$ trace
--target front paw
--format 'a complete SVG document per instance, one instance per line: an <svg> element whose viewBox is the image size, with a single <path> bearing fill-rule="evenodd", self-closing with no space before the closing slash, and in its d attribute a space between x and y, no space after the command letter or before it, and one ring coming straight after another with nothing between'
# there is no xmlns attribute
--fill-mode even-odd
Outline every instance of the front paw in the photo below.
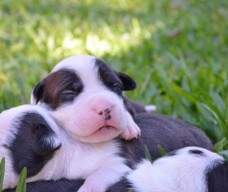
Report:
<svg viewBox="0 0 228 192"><path fill-rule="evenodd" d="M141 131L137 124L135 123L133 119L132 120L128 127L126 127L126 128L121 135L122 138L126 140L130 140L136 138L137 138L141 135Z"/></svg>

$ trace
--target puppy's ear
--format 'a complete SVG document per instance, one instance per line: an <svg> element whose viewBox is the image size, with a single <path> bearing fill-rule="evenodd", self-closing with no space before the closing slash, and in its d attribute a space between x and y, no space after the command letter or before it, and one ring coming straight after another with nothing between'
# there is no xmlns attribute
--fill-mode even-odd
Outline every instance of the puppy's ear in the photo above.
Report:
<svg viewBox="0 0 228 192"><path fill-rule="evenodd" d="M38 124L33 130L34 137L33 150L36 154L44 156L50 155L52 154L61 147L61 142L55 133L45 124Z"/></svg>
<svg viewBox="0 0 228 192"><path fill-rule="evenodd" d="M135 81L129 76L128 75L121 72L117 72L118 77L119 77L123 84L123 90L127 91L130 90L134 90L136 87L137 86Z"/></svg>
<svg viewBox="0 0 228 192"><path fill-rule="evenodd" d="M39 82L34 88L32 92L31 99L31 104L36 104L42 99L44 90L44 84L45 86L44 81L45 80L43 80Z"/></svg>

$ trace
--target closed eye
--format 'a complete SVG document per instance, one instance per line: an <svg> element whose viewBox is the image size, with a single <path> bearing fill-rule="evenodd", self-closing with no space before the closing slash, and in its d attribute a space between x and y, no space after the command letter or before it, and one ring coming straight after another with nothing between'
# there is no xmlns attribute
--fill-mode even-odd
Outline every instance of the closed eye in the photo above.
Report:
<svg viewBox="0 0 228 192"><path fill-rule="evenodd" d="M59 97L60 101L63 102L70 102L74 100L74 99L79 93L73 90L66 90L62 91Z"/></svg>
<svg viewBox="0 0 228 192"><path fill-rule="evenodd" d="M76 95L76 91L72 90L66 90L61 93L64 95Z"/></svg>

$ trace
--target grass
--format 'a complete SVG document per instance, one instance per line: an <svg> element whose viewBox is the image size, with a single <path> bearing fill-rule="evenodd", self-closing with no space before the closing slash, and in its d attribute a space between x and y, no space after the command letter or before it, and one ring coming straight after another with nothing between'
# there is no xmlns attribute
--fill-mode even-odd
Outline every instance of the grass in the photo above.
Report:
<svg viewBox="0 0 228 192"><path fill-rule="evenodd" d="M228 46L228 1L224 0L159 0L112 0L108 1L90 0L76 1L52 0L48 1L40 0L23 0L19 1L7 0L0 0L0 110L24 103L28 103L31 90L38 80L46 74L59 61L65 57L75 54L91 54L102 58L111 64L114 68L127 72L138 81L138 90L128 94L130 98L146 103L156 104L159 112L181 118L191 122L204 130L214 143L216 151L228 150Z"/></svg>

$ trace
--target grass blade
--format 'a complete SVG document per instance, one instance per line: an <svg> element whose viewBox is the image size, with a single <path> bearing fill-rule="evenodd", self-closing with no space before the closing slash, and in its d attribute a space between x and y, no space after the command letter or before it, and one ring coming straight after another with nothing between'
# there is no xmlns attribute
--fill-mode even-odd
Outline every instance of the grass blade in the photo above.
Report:
<svg viewBox="0 0 228 192"><path fill-rule="evenodd" d="M5 169L5 161L4 157L1 161L0 166L0 192L2 192L3 184Z"/></svg>
<svg viewBox="0 0 228 192"><path fill-rule="evenodd" d="M148 148L147 145L144 145L144 148L145 158L151 161L152 163L152 159L153 160Z"/></svg>
<svg viewBox="0 0 228 192"><path fill-rule="evenodd" d="M26 192L26 182L27 172L27 168L23 168L23 169L20 175L18 184L16 190L16 192Z"/></svg>
<svg viewBox="0 0 228 192"><path fill-rule="evenodd" d="M167 152L163 146L159 145L157 147L159 151L159 153L161 156L165 156L167 153Z"/></svg>

